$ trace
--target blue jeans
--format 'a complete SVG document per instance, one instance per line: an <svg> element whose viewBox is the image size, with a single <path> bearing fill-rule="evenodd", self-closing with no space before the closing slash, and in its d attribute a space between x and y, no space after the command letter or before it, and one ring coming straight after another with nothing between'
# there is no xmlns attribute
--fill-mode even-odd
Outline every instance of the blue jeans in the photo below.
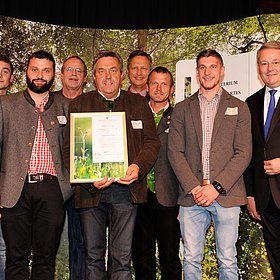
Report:
<svg viewBox="0 0 280 280"><path fill-rule="evenodd" d="M130 203L130 192L128 187L113 184L112 186L102 192L101 200L97 207L85 208L80 210L81 223L84 236L86 255L86 280L105 280L109 279L114 280L131 280L132 276L130 266L131 250L133 233L137 210L137 206ZM106 246L107 242L106 233L106 226L108 225L108 261L106 264Z"/></svg>
<svg viewBox="0 0 280 280"><path fill-rule="evenodd" d="M80 217L78 212L75 207L74 197L71 197L67 202L66 211L67 209L68 227L69 253L70 280L85 280L85 252L84 243L81 226Z"/></svg>
<svg viewBox="0 0 280 280"><path fill-rule="evenodd" d="M204 254L205 234L212 220L214 224L215 232L216 249L219 267L219 280L238 280L238 275L236 244L238 236L238 232L240 207L235 207L227 208L220 206L216 201L210 206L206 207L198 206L186 207L180 206L180 224L182 236L184 243L184 256L183 261L184 275L184 279L198 280L202 279L202 269L201 264Z"/></svg>
<svg viewBox="0 0 280 280"><path fill-rule="evenodd" d="M6 254L6 248L5 243L3 237L1 226L0 227L0 280L5 280L5 270Z"/></svg>

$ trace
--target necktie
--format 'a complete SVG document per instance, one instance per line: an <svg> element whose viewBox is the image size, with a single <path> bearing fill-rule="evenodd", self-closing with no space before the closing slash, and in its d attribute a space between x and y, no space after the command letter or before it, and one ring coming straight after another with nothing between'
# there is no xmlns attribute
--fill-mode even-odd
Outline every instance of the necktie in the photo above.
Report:
<svg viewBox="0 0 280 280"><path fill-rule="evenodd" d="M264 134L266 140L268 133L270 125L273 115L275 107L275 93L278 91L276 90L271 90L269 91L270 95L270 100L268 109L267 116L264 128Z"/></svg>

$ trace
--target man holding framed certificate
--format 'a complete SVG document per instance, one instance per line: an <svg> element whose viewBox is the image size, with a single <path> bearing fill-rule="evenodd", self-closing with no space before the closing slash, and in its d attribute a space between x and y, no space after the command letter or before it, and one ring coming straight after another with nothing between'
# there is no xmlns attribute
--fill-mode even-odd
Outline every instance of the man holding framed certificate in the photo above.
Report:
<svg viewBox="0 0 280 280"><path fill-rule="evenodd" d="M116 53L112 51L100 51L93 60L93 77L97 90L81 95L70 103L69 113L105 113L105 117L111 118L110 112L125 112L125 123L119 127L121 131L125 126L127 147L128 166L124 175L116 180L111 174L110 168L106 166L108 173L102 173L100 180L92 179L93 183L85 182L75 182L75 196L76 208L79 208L86 249L86 279L114 279L131 280L130 264L132 239L137 209L137 203L146 202L147 187L146 176L156 160L160 145L153 116L145 98L121 90L121 83L124 75L122 58ZM95 119L94 123L98 125L104 136L104 142L101 146L103 152L106 145L113 147L116 151L126 145L115 140L118 133L113 131L116 126L111 123L108 127L108 134L113 137L107 137L105 132L107 124L104 120L104 126L98 124ZM70 162L75 160L70 151L75 151L75 139L70 139L70 126L67 125L64 147L64 160L70 171ZM87 161L89 157L98 157L102 153L89 153L89 148L92 152L92 145L88 145L81 137L80 158L82 163ZM90 131L93 126L85 127L80 126L81 136L93 138L95 137ZM106 265L106 225L108 225L108 244L109 260ZM100 164L107 157L103 156ZM85 166L86 171L91 167ZM117 123L116 118L112 121Z"/></svg>

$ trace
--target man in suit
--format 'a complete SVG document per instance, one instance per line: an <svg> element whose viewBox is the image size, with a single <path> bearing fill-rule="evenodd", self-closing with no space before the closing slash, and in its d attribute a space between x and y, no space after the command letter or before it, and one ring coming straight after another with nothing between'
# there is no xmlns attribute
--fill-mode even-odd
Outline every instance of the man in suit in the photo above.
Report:
<svg viewBox="0 0 280 280"><path fill-rule="evenodd" d="M138 95L132 94L121 90L121 83L123 79L123 62L119 54L107 50L98 52L93 61L93 77L97 90L83 94L71 101L69 109L69 113L80 112L125 112L129 166L124 177L116 180L107 176L93 184L78 184L75 188L75 202L76 208L80 208L80 215L86 250L86 280L96 279L100 280L113 279L132 280L130 265L132 239L138 203L146 202L147 187L146 176L156 160L160 144L156 131L154 120L146 99ZM70 155L69 149L70 143L69 130L71 126L67 125L64 148L64 159L69 169ZM106 269L105 255L106 251L107 224L109 229L108 236L108 246L109 258Z"/></svg>
<svg viewBox="0 0 280 280"><path fill-rule="evenodd" d="M177 203L178 193L178 181L171 167L167 157L167 142L171 118L172 108L169 101L172 97L174 92L174 84L172 75L167 68L159 66L153 69L148 76L147 88L150 99L149 104L154 115L154 119L157 127L157 131L161 144L158 158L153 168L147 176L148 182L147 202L138 205L136 223L134 231L132 253L132 257L136 280L156 280L156 241L157 241L161 271L161 279L166 280L170 279L175 280L182 280L182 268L179 256L180 230L178 219L178 207Z"/></svg>
<svg viewBox="0 0 280 280"><path fill-rule="evenodd" d="M58 248L65 213L64 202L72 193L69 181L69 174L62 161L62 153L61 149L64 138L64 128L67 122L68 109L69 101L60 95L51 93L50 89L53 83L55 72L55 62L53 57L50 53L40 50L32 54L28 59L26 76L27 90L8 96L0 96L0 127L1 159L0 187L2 224L3 235L6 245L6 279L13 280L41 279L46 280L54 279L56 253ZM31 278L29 268L31 255L32 257Z"/></svg>
<svg viewBox="0 0 280 280"><path fill-rule="evenodd" d="M184 243L184 255L183 262L185 279L202 279L202 270L201 263L203 259L205 235L212 220L215 228L216 249L219 267L219 279L238 280L238 272L235 246L238 236L240 205L247 204L245 187L242 174L250 162L251 154L250 112L246 103L232 96L221 87L221 81L224 74L223 60L219 53L211 49L207 49L198 54L196 61L197 66L196 71L200 86L199 90L193 95L176 105L173 111L168 142L170 163L180 183L178 202L180 206L179 213L179 218L182 236Z"/></svg>
<svg viewBox="0 0 280 280"><path fill-rule="evenodd" d="M67 201L66 207L68 223L68 230L69 252L69 280L85 280L85 250L84 243L81 226L79 214L75 209L74 196ZM69 56L63 63L61 70L60 76L62 84L62 89L55 93L61 94L65 97L69 99L73 99L83 94L83 90L87 80L87 68L85 63L81 57L77 56Z"/></svg>
<svg viewBox="0 0 280 280"><path fill-rule="evenodd" d="M252 121L253 153L251 162L245 173L245 178L248 200L248 211L253 218L261 221L265 243L269 259L275 279L280 279L280 147L279 143L280 135L280 105L278 101L280 94L280 41L273 41L263 44L257 53L257 58L258 72L265 86L246 100L250 109Z"/></svg>

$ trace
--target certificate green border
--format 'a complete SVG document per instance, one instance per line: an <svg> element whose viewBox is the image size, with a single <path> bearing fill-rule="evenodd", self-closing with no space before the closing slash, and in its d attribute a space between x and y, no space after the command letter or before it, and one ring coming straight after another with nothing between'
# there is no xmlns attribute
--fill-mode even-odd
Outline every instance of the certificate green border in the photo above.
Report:
<svg viewBox="0 0 280 280"><path fill-rule="evenodd" d="M128 166L127 138L126 127L125 112L100 112L96 113L71 113L70 116L70 183L87 183L100 180L106 176L116 178L116 179L124 177ZM94 133L94 128L92 125L93 118L100 115L113 117L116 116L121 116L121 120L119 130L123 132L122 136L123 140L124 162L109 162L93 163L92 158L93 143L91 135Z"/></svg>

